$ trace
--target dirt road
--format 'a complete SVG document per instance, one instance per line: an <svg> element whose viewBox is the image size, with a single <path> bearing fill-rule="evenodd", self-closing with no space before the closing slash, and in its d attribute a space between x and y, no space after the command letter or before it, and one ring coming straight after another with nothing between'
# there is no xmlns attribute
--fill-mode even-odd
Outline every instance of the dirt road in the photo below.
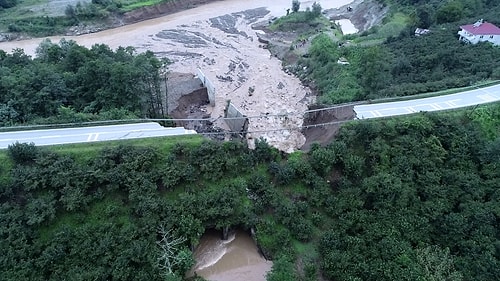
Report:
<svg viewBox="0 0 500 281"><path fill-rule="evenodd" d="M309 89L303 86L297 78L289 75L282 71L281 62L262 47L250 25L260 21L268 21L271 17L284 15L291 4L291 0L224 0L162 17L95 33L78 36L66 36L65 40L73 40L82 45L89 47L95 44L104 43L114 49L120 46L134 46L138 52L149 50L154 52L160 57L167 57L175 62L169 69L174 72L195 73L197 68L201 69L216 86L216 106L206 108L213 119L222 117L225 104L228 99L247 116L263 116L250 119L249 130L255 132L248 135L250 147L256 138L263 137L272 145L286 152L291 152L301 147L306 139L297 128L303 123L301 112L307 111L307 105L315 101ZM34 55L36 48L43 38L0 43L0 49L10 51L15 48L23 48L27 54ZM351 0L320 1L324 10L348 4ZM301 10L311 5L315 1L301 1ZM57 42L63 37L50 37L51 42ZM224 123L218 120L217 126L226 127Z"/></svg>

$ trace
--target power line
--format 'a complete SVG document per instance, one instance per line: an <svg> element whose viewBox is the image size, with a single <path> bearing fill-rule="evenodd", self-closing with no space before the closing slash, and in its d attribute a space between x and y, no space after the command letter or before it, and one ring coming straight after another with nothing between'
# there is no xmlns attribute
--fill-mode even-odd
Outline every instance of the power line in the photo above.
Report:
<svg viewBox="0 0 500 281"><path fill-rule="evenodd" d="M205 121L214 122L217 120L237 120L249 118L258 118L281 117L287 117L294 113L288 113L284 114L264 115L255 116L235 117L225 117L227 118L220 117L215 119L211 118L163 118L141 119L128 119L114 120L94 121L74 123L37 125L8 127L0 127L0 130L19 129L34 129L44 127L66 127L78 125L89 125L111 123L135 122L156 121L187 121L185 122L194 121ZM235 131L227 130L216 132L196 132L201 135L215 135L236 134L259 133L286 131L298 131L309 128L324 127L334 125L338 125L352 121L357 119L350 119L348 120L344 120L321 123L290 127L282 128L259 130ZM341 108L351 105L363 103L354 103L342 105L338 105L330 107L311 110L306 111L300 114L323 111Z"/></svg>
<svg viewBox="0 0 500 281"><path fill-rule="evenodd" d="M300 126L285 128L267 129L265 130L257 130L237 131L233 131L211 132L201 132L197 134L204 135L212 135L233 134L264 133L270 132L285 131L300 131L303 129L319 127L324 127L334 125L338 125L349 122L354 120L343 120L341 121L337 121L322 123L308 125Z"/></svg>
<svg viewBox="0 0 500 281"><path fill-rule="evenodd" d="M221 120L225 121L227 120L258 119L275 117L282 118L288 118L294 116L304 116L305 114L337 109L361 103L352 103L332 106L330 107L304 111L305 112L290 112L275 114L258 115L238 117L222 117L212 118L154 118L132 119L107 120L99 121L89 121L72 123L52 124L45 124L21 126L4 127L0 127L0 130L16 130L31 129L55 127L71 127L77 125L84 126L89 125L106 124L130 122L210 122L212 123Z"/></svg>

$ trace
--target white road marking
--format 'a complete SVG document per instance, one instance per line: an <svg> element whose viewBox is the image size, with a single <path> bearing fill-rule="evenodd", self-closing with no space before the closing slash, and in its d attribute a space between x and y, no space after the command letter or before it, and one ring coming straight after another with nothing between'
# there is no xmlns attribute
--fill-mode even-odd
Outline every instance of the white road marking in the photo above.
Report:
<svg viewBox="0 0 500 281"><path fill-rule="evenodd" d="M444 109L438 104L430 104L431 107L436 110L439 110Z"/></svg>
<svg viewBox="0 0 500 281"><path fill-rule="evenodd" d="M5 149L11 144L17 141L24 143L28 143L32 142L38 146L62 144L92 142L133 138L163 137L168 136L192 134L196 134L196 132L191 130L186 130L181 127L165 128L156 123L158 125L151 125L151 123L143 123L144 128L138 129L135 124L127 129L121 125L117 131L114 125L107 126L87 127L60 129L5 132L0 132L0 149ZM98 132L96 129L100 129Z"/></svg>
<svg viewBox="0 0 500 281"><path fill-rule="evenodd" d="M87 142L96 141L98 140L99 133L90 133L87 139Z"/></svg>
<svg viewBox="0 0 500 281"><path fill-rule="evenodd" d="M409 113L413 113L418 112L412 107L405 107L405 111L406 109Z"/></svg>
<svg viewBox="0 0 500 281"><path fill-rule="evenodd" d="M453 108L456 107L456 104L452 101L447 101L445 102L449 107Z"/></svg>
<svg viewBox="0 0 500 281"><path fill-rule="evenodd" d="M489 94L486 94L482 95L478 95L479 98L485 101L489 102L497 100L496 98Z"/></svg>
<svg viewBox="0 0 500 281"><path fill-rule="evenodd" d="M381 103L354 105L354 110L358 115L368 119L375 118L411 114L422 111L431 111L446 110L493 102L500 102L500 84L479 89L470 90L449 95L432 97L412 100Z"/></svg>

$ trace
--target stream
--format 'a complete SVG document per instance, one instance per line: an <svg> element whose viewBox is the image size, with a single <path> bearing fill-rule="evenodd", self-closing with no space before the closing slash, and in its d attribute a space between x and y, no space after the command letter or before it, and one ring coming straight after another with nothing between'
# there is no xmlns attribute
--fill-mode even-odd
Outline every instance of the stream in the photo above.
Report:
<svg viewBox="0 0 500 281"><path fill-rule="evenodd" d="M208 230L202 237L194 253L196 263L192 270L187 274L190 276L196 274L212 281L264 281L266 273L271 269L272 262L264 259L260 254L256 245L250 235L246 232L242 230L237 230L231 233L227 240L221 240L221 233L213 230Z"/></svg>

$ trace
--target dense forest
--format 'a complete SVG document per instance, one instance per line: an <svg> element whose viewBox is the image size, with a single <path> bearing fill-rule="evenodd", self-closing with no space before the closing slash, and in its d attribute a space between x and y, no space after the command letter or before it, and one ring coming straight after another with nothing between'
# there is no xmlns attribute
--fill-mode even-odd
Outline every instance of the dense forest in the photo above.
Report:
<svg viewBox="0 0 500 281"><path fill-rule="evenodd" d="M398 34L378 35L385 28L378 26L356 35L350 35L339 41L333 40L327 32L314 38L309 53L309 58L303 58L301 63L307 70L305 74L308 79L314 81L321 95L319 102L328 104L397 96L405 96L473 85L480 81L500 79L500 48L487 43L472 45L459 42L457 33L460 25L473 23L480 19L496 24L500 27L500 6L498 1L483 0L471 1L410 1L406 0L396 1L382 1L391 5L391 13L386 16L385 24L390 25L395 13L405 18L402 29ZM430 29L430 33L423 36L415 36L414 32L417 27ZM349 65L336 63L341 57L347 61ZM374 36L383 41L370 40Z"/></svg>
<svg viewBox="0 0 500 281"><path fill-rule="evenodd" d="M132 47L121 47L114 51L105 45L94 45L90 50L71 41L62 40L56 44L46 40L38 47L36 58L32 58L19 49L10 54L0 51L0 126L40 123L57 123L144 117L152 118L165 116L161 91L160 70L164 64L151 52L137 54Z"/></svg>
<svg viewBox="0 0 500 281"><path fill-rule="evenodd" d="M3 280L178 280L193 262L190 251L206 229L230 227L255 228L257 240L266 255L275 261L267 280L317 280L320 274L329 280L497 280L500 273L500 105L492 105L453 113L427 114L370 122L354 122L343 127L339 138L326 147L316 146L308 153L283 154L268 146L265 141L259 141L255 150L249 150L240 142L219 143L210 141L186 144L181 142L169 148L134 146L114 146L88 153L57 153L48 148L40 148L27 144L14 144L4 154L0 180L0 274ZM170 239L182 238L183 243L171 258L177 260L168 271L158 266L162 253L156 243L161 238L159 226L168 229Z"/></svg>

